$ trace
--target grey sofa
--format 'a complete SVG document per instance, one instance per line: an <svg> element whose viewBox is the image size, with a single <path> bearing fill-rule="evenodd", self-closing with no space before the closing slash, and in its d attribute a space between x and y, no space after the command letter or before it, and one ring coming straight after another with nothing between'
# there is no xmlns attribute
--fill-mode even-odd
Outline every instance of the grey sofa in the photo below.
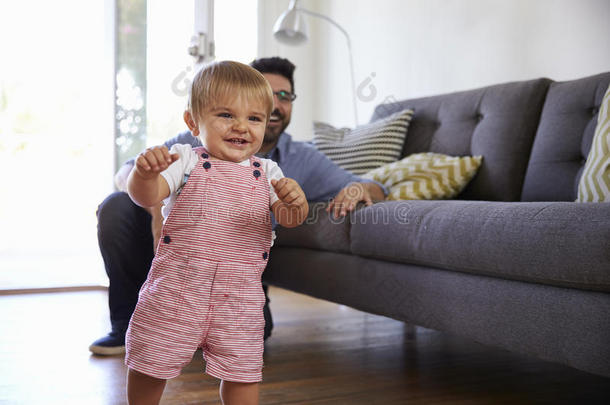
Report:
<svg viewBox="0 0 610 405"><path fill-rule="evenodd" d="M293 229L278 229L278 238L263 278L269 284L429 328L463 336L479 342L566 365L610 377L610 203L574 203L578 181L591 144L601 100L610 83L610 72L564 83L541 79L503 84L462 92L397 102L376 107L372 121L408 107L415 110L402 155L427 151L456 155L484 155L484 162L476 177L456 200L383 202L357 210L344 220L334 220L325 213L323 204L312 204L307 224Z"/></svg>

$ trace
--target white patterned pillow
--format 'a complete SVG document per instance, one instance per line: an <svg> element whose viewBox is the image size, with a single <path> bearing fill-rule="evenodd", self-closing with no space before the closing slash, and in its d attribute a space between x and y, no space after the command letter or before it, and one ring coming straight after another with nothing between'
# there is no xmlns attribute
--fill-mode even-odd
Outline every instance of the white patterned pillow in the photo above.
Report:
<svg viewBox="0 0 610 405"><path fill-rule="evenodd" d="M482 162L482 156L472 156L456 157L434 153L418 153L409 156L401 160L378 168L367 173L362 177L380 182L390 190L387 200L448 199L457 196L476 174Z"/></svg>
<svg viewBox="0 0 610 405"><path fill-rule="evenodd" d="M599 110L598 120L591 148L584 167L583 173L579 182L577 202L610 202L610 86L606 91Z"/></svg>
<svg viewBox="0 0 610 405"><path fill-rule="evenodd" d="M414 111L409 109L391 115L375 122L359 126L353 129L347 128L337 128L321 122L314 122L314 136L313 143L318 149L339 166L355 174L360 175L381 166L395 161L400 158L408 127Z"/></svg>

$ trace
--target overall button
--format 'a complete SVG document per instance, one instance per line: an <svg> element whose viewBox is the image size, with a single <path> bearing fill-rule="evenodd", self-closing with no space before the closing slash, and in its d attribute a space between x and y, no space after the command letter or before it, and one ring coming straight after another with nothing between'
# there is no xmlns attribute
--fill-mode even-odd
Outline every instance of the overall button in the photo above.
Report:
<svg viewBox="0 0 610 405"><path fill-rule="evenodd" d="M211 166L210 162L207 162L207 161L203 163L203 168L207 170L211 167Z"/></svg>
<svg viewBox="0 0 610 405"><path fill-rule="evenodd" d="M261 176L261 172L258 170L254 170L253 174L256 179L257 177L257 179Z"/></svg>
<svg viewBox="0 0 610 405"><path fill-rule="evenodd" d="M165 235L163 239L163 241L165 244L169 244L171 241L171 239L169 235Z"/></svg>
<svg viewBox="0 0 610 405"><path fill-rule="evenodd" d="M260 163L255 161L253 164L253 166L258 168L259 167L262 165Z"/></svg>
<svg viewBox="0 0 610 405"><path fill-rule="evenodd" d="M202 153L201 156L202 158L207 159L209 158L209 155L206 153Z"/></svg>
<svg viewBox="0 0 610 405"><path fill-rule="evenodd" d="M268 253L267 252L263 252L262 256L264 260L266 260L268 256Z"/></svg>

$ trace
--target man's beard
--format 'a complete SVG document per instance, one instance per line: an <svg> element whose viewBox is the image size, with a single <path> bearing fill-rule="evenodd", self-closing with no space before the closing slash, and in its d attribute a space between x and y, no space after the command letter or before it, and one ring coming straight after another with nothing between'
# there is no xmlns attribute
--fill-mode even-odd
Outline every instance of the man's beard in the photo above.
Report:
<svg viewBox="0 0 610 405"><path fill-rule="evenodd" d="M284 127L278 127L274 128L266 128L263 141L265 144L274 143L276 142L283 131Z"/></svg>
<svg viewBox="0 0 610 405"><path fill-rule="evenodd" d="M267 126L265 132L263 141L265 144L276 143L278 139L287 127L289 123L289 119L287 120L285 116L280 113L276 108L271 115L275 115L278 117L280 125L272 127Z"/></svg>

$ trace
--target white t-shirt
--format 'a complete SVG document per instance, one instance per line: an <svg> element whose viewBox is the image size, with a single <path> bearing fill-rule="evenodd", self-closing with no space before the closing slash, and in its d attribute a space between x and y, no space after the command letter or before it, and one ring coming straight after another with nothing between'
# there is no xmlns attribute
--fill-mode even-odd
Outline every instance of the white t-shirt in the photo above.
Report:
<svg viewBox="0 0 610 405"><path fill-rule="evenodd" d="M176 192L184 186L187 175L189 175L199 160L199 156L189 144L175 144L170 148L170 153L175 153L179 155L179 159L170 165L169 168L161 173L169 185L170 192L170 196L164 200L164 206L162 212L165 219L167 218L178 196ZM270 198L269 207L279 200L271 183L272 178L278 180L284 177L283 173L277 163L269 159L260 158L262 168L267 178L270 189ZM241 166L249 166L251 161L245 160L239 163Z"/></svg>

